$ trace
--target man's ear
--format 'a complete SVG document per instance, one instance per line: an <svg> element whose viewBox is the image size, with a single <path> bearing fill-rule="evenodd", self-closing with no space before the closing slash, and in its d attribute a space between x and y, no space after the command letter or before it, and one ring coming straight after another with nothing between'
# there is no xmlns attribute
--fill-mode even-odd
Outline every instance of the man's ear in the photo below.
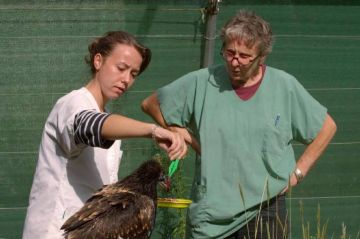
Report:
<svg viewBox="0 0 360 239"><path fill-rule="evenodd" d="M260 64L264 64L267 56L261 56L260 59Z"/></svg>
<svg viewBox="0 0 360 239"><path fill-rule="evenodd" d="M93 63L96 70L99 70L102 64L103 60L102 55L99 53L97 53L94 57L94 61Z"/></svg>

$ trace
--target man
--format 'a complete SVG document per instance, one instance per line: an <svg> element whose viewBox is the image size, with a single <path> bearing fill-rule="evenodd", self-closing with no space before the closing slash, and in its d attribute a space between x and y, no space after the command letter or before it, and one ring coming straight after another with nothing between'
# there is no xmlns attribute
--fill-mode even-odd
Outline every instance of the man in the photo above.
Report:
<svg viewBox="0 0 360 239"><path fill-rule="evenodd" d="M182 134L184 138L198 153L195 164L195 175L191 195L193 203L189 208L187 234L187 238L269 238L284 238L288 235L285 195L289 185L294 186L301 182L326 148L336 131L336 126L326 109L309 94L294 77L283 71L265 65L265 60L271 51L273 38L270 26L266 21L252 12L241 11L230 19L221 30L223 45L221 51L225 63L189 73L160 89L143 101L142 108L160 124ZM308 146L296 161L291 142L295 140Z"/></svg>

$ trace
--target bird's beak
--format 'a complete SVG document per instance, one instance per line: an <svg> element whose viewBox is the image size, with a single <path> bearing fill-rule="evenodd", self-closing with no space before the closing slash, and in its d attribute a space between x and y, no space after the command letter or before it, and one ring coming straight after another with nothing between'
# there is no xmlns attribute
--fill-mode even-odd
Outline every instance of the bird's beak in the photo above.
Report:
<svg viewBox="0 0 360 239"><path fill-rule="evenodd" d="M170 177L165 175L162 175L159 181L159 185L163 188L168 192L170 191L171 184L170 179Z"/></svg>

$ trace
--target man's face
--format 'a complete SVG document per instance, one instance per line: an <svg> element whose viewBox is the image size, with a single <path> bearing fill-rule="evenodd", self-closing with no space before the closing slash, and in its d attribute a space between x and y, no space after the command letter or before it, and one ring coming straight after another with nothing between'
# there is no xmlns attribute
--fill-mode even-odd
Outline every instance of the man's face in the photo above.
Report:
<svg viewBox="0 0 360 239"><path fill-rule="evenodd" d="M250 48L245 45L242 41L234 40L224 45L224 47L222 50L222 54L225 61L227 70L229 74L231 82L236 86L237 85L245 83L248 80L258 74L260 66L262 59L259 54L257 48L257 44Z"/></svg>

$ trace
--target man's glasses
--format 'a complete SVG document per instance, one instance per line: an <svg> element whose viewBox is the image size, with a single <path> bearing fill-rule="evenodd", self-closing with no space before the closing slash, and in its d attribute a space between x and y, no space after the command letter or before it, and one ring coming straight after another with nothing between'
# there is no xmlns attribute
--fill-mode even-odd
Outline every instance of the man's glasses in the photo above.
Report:
<svg viewBox="0 0 360 239"><path fill-rule="evenodd" d="M251 57L249 56L243 57L242 58L240 54L235 53L231 51L226 51L222 50L221 49L220 54L223 58L225 60L229 63L232 63L235 58L237 62L240 65L245 66L249 65L255 61L261 56L259 55L251 59ZM237 55L239 56L236 56Z"/></svg>

